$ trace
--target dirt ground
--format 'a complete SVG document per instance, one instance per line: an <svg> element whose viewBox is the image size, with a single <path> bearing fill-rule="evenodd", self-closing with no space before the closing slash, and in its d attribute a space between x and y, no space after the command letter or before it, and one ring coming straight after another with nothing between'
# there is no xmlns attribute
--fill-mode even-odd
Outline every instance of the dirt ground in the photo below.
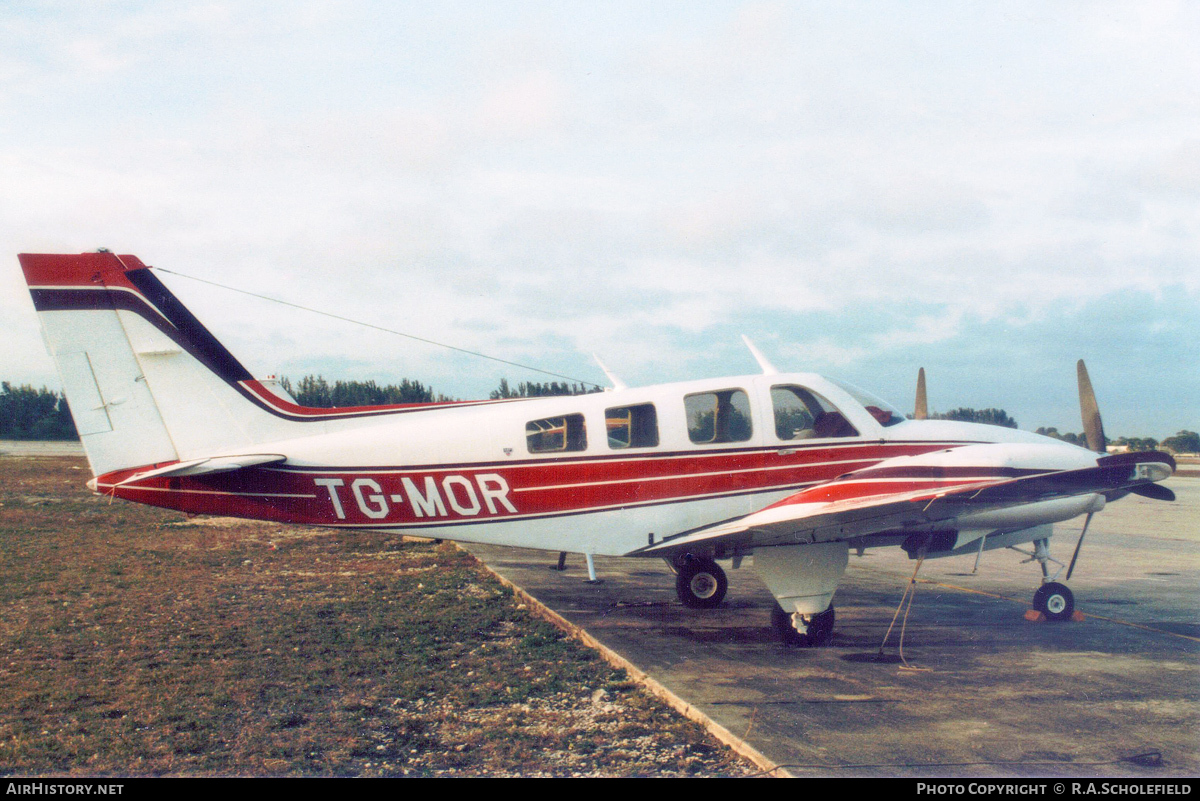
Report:
<svg viewBox="0 0 1200 801"><path fill-rule="evenodd" d="M408 542L389 536L324 532L255 522L197 518L92 496L83 485L90 472L79 456L0 457L0 775L347 775L595 775L754 775L756 770L582 646L534 616L468 554L448 544Z"/></svg>

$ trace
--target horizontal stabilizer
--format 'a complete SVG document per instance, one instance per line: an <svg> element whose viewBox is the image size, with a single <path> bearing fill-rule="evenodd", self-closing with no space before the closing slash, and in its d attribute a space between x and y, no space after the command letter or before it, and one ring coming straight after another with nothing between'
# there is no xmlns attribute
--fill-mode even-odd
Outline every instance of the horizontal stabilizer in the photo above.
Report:
<svg viewBox="0 0 1200 801"><path fill-rule="evenodd" d="M279 454L253 454L249 455L220 456L180 462L152 470L132 475L116 484L119 486L140 481L148 478L193 476L236 471L250 467L280 463L286 460L286 456Z"/></svg>

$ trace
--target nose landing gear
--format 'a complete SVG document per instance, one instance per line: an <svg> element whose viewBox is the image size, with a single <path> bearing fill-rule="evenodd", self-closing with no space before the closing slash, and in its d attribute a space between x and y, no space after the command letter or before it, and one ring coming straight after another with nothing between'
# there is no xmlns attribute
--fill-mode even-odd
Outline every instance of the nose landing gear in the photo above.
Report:
<svg viewBox="0 0 1200 801"><path fill-rule="evenodd" d="M1033 597L1033 607L1049 621L1062 621L1071 619L1075 608L1073 592L1065 585L1056 580L1066 566L1049 556L1048 538L1034 541L1035 548L1028 561L1038 561L1043 574L1043 582ZM1051 577L1049 570L1049 563L1053 563L1059 567ZM1018 549L1014 549L1028 554L1029 552Z"/></svg>
<svg viewBox="0 0 1200 801"><path fill-rule="evenodd" d="M1070 619L1074 611L1074 601L1073 594L1069 588L1059 582L1051 581L1043 584L1034 595L1033 604L1034 608L1045 616L1047 620L1060 621Z"/></svg>

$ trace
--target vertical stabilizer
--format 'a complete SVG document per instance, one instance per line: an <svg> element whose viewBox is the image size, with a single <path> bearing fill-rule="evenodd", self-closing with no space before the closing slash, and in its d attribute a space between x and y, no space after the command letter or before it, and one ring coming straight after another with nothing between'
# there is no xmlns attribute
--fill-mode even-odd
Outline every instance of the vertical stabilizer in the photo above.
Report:
<svg viewBox="0 0 1200 801"><path fill-rule="evenodd" d="M253 378L246 369L137 257L102 252L67 255L23 254L19 256L50 352L55 360L74 419L95 474L249 452L265 443L369 426L388 416L440 404L417 404L319 409L298 406L289 396Z"/></svg>
<svg viewBox="0 0 1200 801"><path fill-rule="evenodd" d="M103 252L67 255L23 254L19 256L51 355L55 360L74 419L94 473L208 457L298 435L322 433L324 421L307 426L300 422L308 412L266 391L222 344L177 299L138 258Z"/></svg>
<svg viewBox="0 0 1200 801"><path fill-rule="evenodd" d="M66 256L26 254L19 256L40 320L47 347L56 364L71 411L94 474L98 475L124 467L173 461L180 458L130 342L120 311L141 302L139 290L126 278L124 264L113 254L101 252Z"/></svg>

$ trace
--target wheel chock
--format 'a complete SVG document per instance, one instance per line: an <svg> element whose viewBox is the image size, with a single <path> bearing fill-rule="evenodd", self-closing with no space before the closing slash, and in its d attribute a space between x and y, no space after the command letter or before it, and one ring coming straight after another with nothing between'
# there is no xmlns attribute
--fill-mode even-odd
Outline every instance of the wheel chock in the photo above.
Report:
<svg viewBox="0 0 1200 801"><path fill-rule="evenodd" d="M1024 618L1030 622L1045 622L1047 619L1043 613L1035 609L1031 608L1025 611ZM1082 622L1086 619L1083 613L1078 610L1074 610L1069 619L1071 622Z"/></svg>

